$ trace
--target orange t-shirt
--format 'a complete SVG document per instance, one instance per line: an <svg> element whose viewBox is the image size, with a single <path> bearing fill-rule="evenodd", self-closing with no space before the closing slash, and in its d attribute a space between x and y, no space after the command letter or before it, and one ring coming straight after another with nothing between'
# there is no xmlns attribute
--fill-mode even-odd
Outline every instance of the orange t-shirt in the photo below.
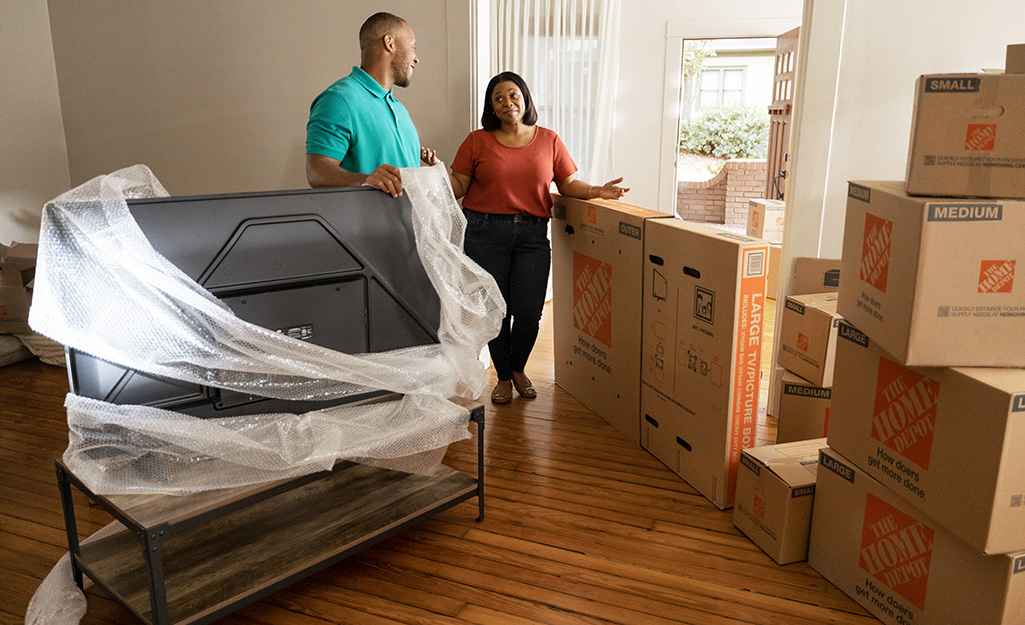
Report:
<svg viewBox="0 0 1025 625"><path fill-rule="evenodd" d="M508 147L498 141L493 131L477 130L470 133L459 148L451 166L453 171L470 177L470 182L462 201L464 207L478 212L500 214L526 214L547 218L551 216L552 200L549 187L553 181L564 180L576 172L577 168L560 138L554 131L538 126L532 142L522 147Z"/></svg>

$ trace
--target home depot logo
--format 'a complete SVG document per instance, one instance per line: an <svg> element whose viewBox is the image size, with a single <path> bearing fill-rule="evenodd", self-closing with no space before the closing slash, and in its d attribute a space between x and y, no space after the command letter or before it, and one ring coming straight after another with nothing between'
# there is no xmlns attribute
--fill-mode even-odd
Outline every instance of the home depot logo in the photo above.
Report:
<svg viewBox="0 0 1025 625"><path fill-rule="evenodd" d="M995 149L996 124L968 124L967 129L965 145L965 150L980 151L991 151Z"/></svg>
<svg viewBox="0 0 1025 625"><path fill-rule="evenodd" d="M761 519L764 520L766 511L766 505L764 500L756 494L753 497L752 511Z"/></svg>
<svg viewBox="0 0 1025 625"><path fill-rule="evenodd" d="M597 220L597 208L594 206L588 206L588 223L592 224L596 224Z"/></svg>
<svg viewBox="0 0 1025 625"><path fill-rule="evenodd" d="M981 265L978 289L978 293L1011 293L1014 279L1015 260L989 260L982 261Z"/></svg>
<svg viewBox="0 0 1025 625"><path fill-rule="evenodd" d="M809 345L810 341L808 336L803 334L799 332L797 339L797 348L806 353L809 349Z"/></svg>
<svg viewBox="0 0 1025 625"><path fill-rule="evenodd" d="M928 470L939 396L939 383L884 357L880 357L871 435L876 439L924 469Z"/></svg>
<svg viewBox="0 0 1025 625"><path fill-rule="evenodd" d="M611 290L612 268L609 264L601 262L578 252L573 252L573 274L574 278L573 295L573 327L583 332L611 348L612 308L612 294Z"/></svg>
<svg viewBox="0 0 1025 625"><path fill-rule="evenodd" d="M860 567L920 609L924 609L934 537L934 530L875 496L867 492L859 563Z"/></svg>
<svg viewBox="0 0 1025 625"><path fill-rule="evenodd" d="M859 278L883 292L886 292L891 246L891 241L893 225L890 221L866 213L863 247L859 273Z"/></svg>
<svg viewBox="0 0 1025 625"><path fill-rule="evenodd" d="M752 224L754 228L758 228L759 226L759 219L760 213L756 211L752 212L751 217Z"/></svg>

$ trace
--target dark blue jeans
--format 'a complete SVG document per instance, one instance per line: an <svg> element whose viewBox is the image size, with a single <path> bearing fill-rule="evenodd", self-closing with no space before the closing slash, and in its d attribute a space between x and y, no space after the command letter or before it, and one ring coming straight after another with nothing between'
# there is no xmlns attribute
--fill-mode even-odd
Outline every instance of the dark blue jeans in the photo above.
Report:
<svg viewBox="0 0 1025 625"><path fill-rule="evenodd" d="M467 220L464 248L466 254L494 277L506 302L507 313L498 336L489 342L489 350L499 380L510 380L513 372L523 372L538 334L539 322L542 314L551 262L551 249L547 234L548 219L523 215L495 215L464 209Z"/></svg>

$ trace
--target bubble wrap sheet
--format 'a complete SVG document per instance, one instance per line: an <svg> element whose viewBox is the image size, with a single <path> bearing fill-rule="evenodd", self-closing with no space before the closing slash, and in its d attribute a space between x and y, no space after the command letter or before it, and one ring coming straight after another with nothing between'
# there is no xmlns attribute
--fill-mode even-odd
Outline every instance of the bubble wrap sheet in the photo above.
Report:
<svg viewBox="0 0 1025 625"><path fill-rule="evenodd" d="M433 167L402 170L403 184L411 202L413 225L421 261L441 300L440 344L374 354L346 355L245 322L152 248L130 213L125 199L168 195L147 167L139 165L94 179L48 203L43 211L33 304L29 321L34 330L63 344L127 368L193 383L288 400L324 400L342 398L374 388L404 394L404 400L363 406L342 406L301 415L275 414L208 420L142 406L118 406L69 394L66 404L71 435L64 461L91 489L102 494L178 494L269 481L329 468L339 458L416 472L428 472L439 462L447 444L468 437L466 409L447 400L453 396L476 398L483 389L486 374L477 354L498 331L506 306L492 277L461 252L465 220L452 195L443 163Z"/></svg>

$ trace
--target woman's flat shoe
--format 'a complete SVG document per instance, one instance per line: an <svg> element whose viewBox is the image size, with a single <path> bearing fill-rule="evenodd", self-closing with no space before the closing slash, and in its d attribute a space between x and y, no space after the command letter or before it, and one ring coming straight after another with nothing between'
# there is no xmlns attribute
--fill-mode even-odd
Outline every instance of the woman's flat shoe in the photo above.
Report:
<svg viewBox="0 0 1025 625"><path fill-rule="evenodd" d="M519 395L527 399L533 399L537 397L537 393L531 382L528 379L525 384L518 384L514 378L513 385Z"/></svg>
<svg viewBox="0 0 1025 625"><path fill-rule="evenodd" d="M491 395L491 403L500 405L509 403L512 398L512 389L509 381L500 381L494 389Z"/></svg>

